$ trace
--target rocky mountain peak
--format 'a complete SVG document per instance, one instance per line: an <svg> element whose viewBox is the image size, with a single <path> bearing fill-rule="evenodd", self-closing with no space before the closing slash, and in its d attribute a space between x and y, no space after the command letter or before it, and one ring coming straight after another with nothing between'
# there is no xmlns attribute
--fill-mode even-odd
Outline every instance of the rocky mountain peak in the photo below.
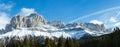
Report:
<svg viewBox="0 0 120 47"><path fill-rule="evenodd" d="M33 13L28 16L22 16L20 15L14 16L10 22L10 24L6 25L6 29L4 30L10 30L8 31L15 29L25 28L38 27L43 24L45 24L43 25L47 24L47 21L40 15L36 13Z"/></svg>
<svg viewBox="0 0 120 47"><path fill-rule="evenodd" d="M81 29L93 31L105 31L105 27L102 23L102 25L90 23L84 23L76 22L78 23L73 23L65 24L52 24L54 25L58 25L60 26L54 26L57 27L61 28L61 26L60 25L62 25L62 28L65 29L76 29L80 30L78 29L82 30ZM64 25L64 26L63 27L63 25Z"/></svg>
<svg viewBox="0 0 120 47"><path fill-rule="evenodd" d="M28 19L38 21L44 23L42 24L47 24L47 22L43 16L36 13L33 13L26 17L26 19Z"/></svg>
<svg viewBox="0 0 120 47"><path fill-rule="evenodd" d="M64 28L66 24L67 23L65 23L61 21L52 21L47 23L55 27L60 28Z"/></svg>
<svg viewBox="0 0 120 47"><path fill-rule="evenodd" d="M83 27L88 29L92 31L105 31L105 27L103 24L99 25L99 24L87 23L82 24L80 25L83 26Z"/></svg>

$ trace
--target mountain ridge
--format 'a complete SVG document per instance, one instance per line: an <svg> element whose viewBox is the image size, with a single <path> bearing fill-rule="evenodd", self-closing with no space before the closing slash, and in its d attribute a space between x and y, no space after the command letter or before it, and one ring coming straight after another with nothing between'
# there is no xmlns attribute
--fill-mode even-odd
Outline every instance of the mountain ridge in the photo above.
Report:
<svg viewBox="0 0 120 47"><path fill-rule="evenodd" d="M99 25L100 24L86 23L79 23L81 22L73 23L65 23L61 21L57 21L49 22L42 16L36 13L33 13L28 16L24 16L26 17L22 16L18 15L18 16L13 17L11 21L10 20L10 24L7 24L5 30L2 30L2 32L5 32L0 36L4 37L9 36L10 38L13 32L14 35L12 36L17 36L21 35L25 36L23 35L33 35L33 32L34 33L36 32L36 34L34 34L35 36L37 33L37 37L38 36L45 36L45 37L47 36L53 38L51 37L56 37L58 38L63 35L67 37L78 38L79 38L85 35L85 34L89 34L94 36L98 36L103 35L108 33L108 31L106 30L104 25L103 24ZM16 34L14 34L15 32L16 30ZM41 34L42 32L43 34L43 35ZM22 33L24 34L19 34ZM57 35L58 34L60 35Z"/></svg>

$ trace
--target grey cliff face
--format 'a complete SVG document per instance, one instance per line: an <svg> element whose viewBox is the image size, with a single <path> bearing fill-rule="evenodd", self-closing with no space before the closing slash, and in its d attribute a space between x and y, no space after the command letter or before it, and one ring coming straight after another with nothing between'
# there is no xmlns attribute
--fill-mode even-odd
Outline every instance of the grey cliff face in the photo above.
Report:
<svg viewBox="0 0 120 47"><path fill-rule="evenodd" d="M67 25L63 22L61 21L52 21L47 23L55 27L59 28L63 28Z"/></svg>
<svg viewBox="0 0 120 47"><path fill-rule="evenodd" d="M106 30L104 25L103 24L101 25L90 23L82 23L76 22L78 23L72 23L66 24L60 21L52 21L54 22L50 22L49 24L60 29L69 30L67 31L76 30L87 30L85 29L92 31L105 31Z"/></svg>
<svg viewBox="0 0 120 47"><path fill-rule="evenodd" d="M80 26L80 28L85 29L87 29L91 31L105 31L105 28L103 24L101 25L90 23L74 23L73 26Z"/></svg>
<svg viewBox="0 0 120 47"><path fill-rule="evenodd" d="M105 31L105 26L103 24L101 25L90 23L85 23L80 25L83 26L85 28L87 28L91 30L92 31Z"/></svg>
<svg viewBox="0 0 120 47"><path fill-rule="evenodd" d="M43 24L47 24L47 20L46 22L45 18L38 14L32 13L34 14L30 14L32 15L26 17L26 18L29 22L30 19L30 22L35 22L33 21L37 22L35 21L42 22Z"/></svg>
<svg viewBox="0 0 120 47"><path fill-rule="evenodd" d="M47 21L41 16L38 14L34 13L30 15L25 17L23 16L18 15L18 16L13 17L11 21L10 20L10 24L6 25L6 26L5 30L12 31L10 30L16 29L25 28L38 27L43 24L47 24Z"/></svg>
<svg viewBox="0 0 120 47"><path fill-rule="evenodd" d="M16 29L22 27L26 26L25 25L24 22L25 24L25 18L22 16L18 15L18 16L13 17L11 21L10 22L11 27L15 28Z"/></svg>

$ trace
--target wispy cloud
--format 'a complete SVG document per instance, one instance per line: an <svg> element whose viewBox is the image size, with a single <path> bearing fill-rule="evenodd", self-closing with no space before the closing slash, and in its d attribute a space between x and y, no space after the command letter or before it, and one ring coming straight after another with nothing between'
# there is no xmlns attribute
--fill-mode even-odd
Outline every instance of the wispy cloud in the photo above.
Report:
<svg viewBox="0 0 120 47"><path fill-rule="evenodd" d="M19 14L23 16L27 16L31 14L32 13L36 13L34 9L32 8L22 8Z"/></svg>
<svg viewBox="0 0 120 47"><path fill-rule="evenodd" d="M115 10L120 9L120 6L116 6L118 7L114 7L106 9L99 11L97 11L93 13L91 13L87 15L80 17L77 18L69 22L70 23L72 23L83 19L95 16L99 14L103 14L103 13ZM119 14L118 15L119 17Z"/></svg>
<svg viewBox="0 0 120 47"><path fill-rule="evenodd" d="M4 3L0 3L0 11L4 10L7 11L11 10L13 7L15 3L6 3L8 4Z"/></svg>
<svg viewBox="0 0 120 47"><path fill-rule="evenodd" d="M77 18L77 19L70 21L70 23L78 21L87 22L93 23L96 24L104 24L106 28L116 27L117 25L117 27L120 26L120 17L119 19L120 15L120 6L116 6L118 7L114 7L106 9L99 11L97 11L93 13L80 17Z"/></svg>

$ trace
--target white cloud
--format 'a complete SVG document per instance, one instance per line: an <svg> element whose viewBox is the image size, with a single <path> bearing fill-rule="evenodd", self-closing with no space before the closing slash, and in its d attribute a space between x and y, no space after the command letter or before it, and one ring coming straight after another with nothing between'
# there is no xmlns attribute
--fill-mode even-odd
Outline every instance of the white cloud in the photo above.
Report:
<svg viewBox="0 0 120 47"><path fill-rule="evenodd" d="M119 22L114 25L114 26L119 27L120 27L120 22Z"/></svg>
<svg viewBox="0 0 120 47"><path fill-rule="evenodd" d="M35 10L32 8L22 8L20 12L20 15L25 16L27 16L31 14L31 13L35 13Z"/></svg>
<svg viewBox="0 0 120 47"><path fill-rule="evenodd" d="M100 24L100 25L104 23L98 20L91 20L90 23L96 24Z"/></svg>
<svg viewBox="0 0 120 47"><path fill-rule="evenodd" d="M116 18L115 17L111 17L109 21L115 23L113 22L117 22Z"/></svg>
<svg viewBox="0 0 120 47"><path fill-rule="evenodd" d="M8 18L7 13L3 12L0 12L0 29L4 29L7 23L8 25L9 22L9 16Z"/></svg>
<svg viewBox="0 0 120 47"><path fill-rule="evenodd" d="M2 3L4 4L0 4L0 10L11 10L13 6L13 4L6 4Z"/></svg>

